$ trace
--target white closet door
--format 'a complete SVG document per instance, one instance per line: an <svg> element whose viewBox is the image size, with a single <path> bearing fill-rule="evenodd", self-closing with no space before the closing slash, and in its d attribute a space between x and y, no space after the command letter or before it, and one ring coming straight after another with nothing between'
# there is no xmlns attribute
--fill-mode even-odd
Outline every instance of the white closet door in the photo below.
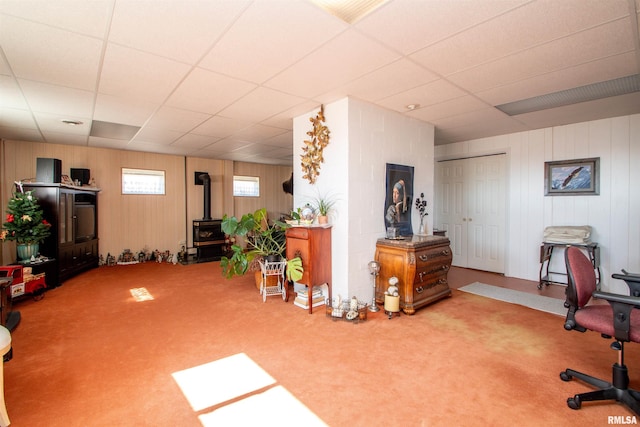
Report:
<svg viewBox="0 0 640 427"><path fill-rule="evenodd" d="M504 273L504 255L506 220L506 155L496 155L440 162L436 163L436 214L435 223L437 227L446 230L451 243L453 254L453 265L463 267L495 272Z"/></svg>

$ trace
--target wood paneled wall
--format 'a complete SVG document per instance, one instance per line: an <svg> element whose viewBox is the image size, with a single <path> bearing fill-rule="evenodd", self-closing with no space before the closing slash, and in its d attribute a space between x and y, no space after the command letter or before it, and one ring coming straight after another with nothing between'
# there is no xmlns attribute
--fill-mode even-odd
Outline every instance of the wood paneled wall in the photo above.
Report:
<svg viewBox="0 0 640 427"><path fill-rule="evenodd" d="M223 214L243 213L265 206L271 214L291 211L292 198L282 191L281 182L289 178L292 167L263 165L247 163L235 164L227 160L208 159L89 147L17 141L1 141L0 159L2 184L0 188L0 203L3 221L7 202L11 194L14 181L36 179L36 158L54 158L62 160L62 173L68 175L70 168L88 168L100 189L98 208L99 223L100 253L105 256L109 253L117 256L123 249L140 250L144 248L177 251L185 241L188 248L192 246L192 221L204 217L203 186L195 185L194 171L208 172L212 182L211 213L213 218L221 218ZM166 195L121 195L121 167L164 170L166 175ZM235 203L232 194L233 173L259 176L261 180L261 196L250 200L251 206L245 198ZM2 264L5 265L15 261L15 245L11 242L0 245Z"/></svg>

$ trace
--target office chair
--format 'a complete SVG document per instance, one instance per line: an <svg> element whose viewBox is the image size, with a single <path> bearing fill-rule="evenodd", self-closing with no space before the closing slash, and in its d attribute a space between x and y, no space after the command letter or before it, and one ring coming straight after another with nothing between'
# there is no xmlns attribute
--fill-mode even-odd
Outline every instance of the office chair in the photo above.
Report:
<svg viewBox="0 0 640 427"><path fill-rule="evenodd" d="M593 265L580 249L573 247L568 247L565 252L565 259L568 276L565 306L568 310L564 326L566 330L575 330L581 332L588 330L598 332L605 338L615 338L610 347L618 352L618 361L612 365L612 382L608 382L568 368L559 374L562 381L569 381L574 377L598 388L599 390L578 394L567 399L567 405L572 409L580 409L583 401L615 400L624 404L640 416L640 392L628 388L629 378L627 368L624 363L624 342L640 342L640 309L636 308L640 303L640 297L620 295L596 290L596 279ZM640 282L640 277L630 274L613 274L613 278L620 278L635 285ZM609 304L598 304L586 305L592 298L605 299Z"/></svg>

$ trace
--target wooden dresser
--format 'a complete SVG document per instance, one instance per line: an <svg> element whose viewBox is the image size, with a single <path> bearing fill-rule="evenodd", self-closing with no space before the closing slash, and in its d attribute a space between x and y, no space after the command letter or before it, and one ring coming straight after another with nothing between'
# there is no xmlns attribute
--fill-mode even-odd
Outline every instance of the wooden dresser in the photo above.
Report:
<svg viewBox="0 0 640 427"><path fill-rule="evenodd" d="M320 227L314 226L306 227L294 226L286 230L286 257L289 259L299 256L302 260L303 270L304 268L303 277L298 282L306 285L310 292L312 287L324 284L326 283L328 288L328 297L330 302L332 297L331 292L332 269L331 254L331 226L325 226ZM312 304L309 304L309 313L312 314Z"/></svg>
<svg viewBox="0 0 640 427"><path fill-rule="evenodd" d="M376 301L381 305L384 301L384 292L389 287L388 279L394 276L399 279L400 307L406 314L414 314L415 310L437 300L452 295L448 283L447 276L452 260L452 254L448 237L428 235L430 236L416 236L402 240L378 239L376 246L375 260L380 264L380 271L376 285Z"/></svg>

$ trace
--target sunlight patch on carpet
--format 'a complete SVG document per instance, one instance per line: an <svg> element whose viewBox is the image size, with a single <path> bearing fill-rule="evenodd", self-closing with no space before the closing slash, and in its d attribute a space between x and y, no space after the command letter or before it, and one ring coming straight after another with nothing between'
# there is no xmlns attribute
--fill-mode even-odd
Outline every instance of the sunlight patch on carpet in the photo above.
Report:
<svg viewBox="0 0 640 427"><path fill-rule="evenodd" d="M130 292L133 297L137 302L144 301L154 300L154 297L150 294L146 288L142 287L143 288L134 288L130 289Z"/></svg>
<svg viewBox="0 0 640 427"><path fill-rule="evenodd" d="M328 426L282 386L276 386L264 392L233 403L206 414L198 416L204 427L223 426L256 426L260 425L267 426L290 426L294 427L303 426L307 427L314 426Z"/></svg>
<svg viewBox="0 0 640 427"><path fill-rule="evenodd" d="M199 411L247 394L275 383L274 379L243 352L229 357L174 373L172 374L194 411Z"/></svg>
<svg viewBox="0 0 640 427"><path fill-rule="evenodd" d="M567 310L564 306L564 300L518 291L485 284L478 282L477 282L458 288L461 291L489 298L520 305L541 311L562 316L566 316Z"/></svg>

